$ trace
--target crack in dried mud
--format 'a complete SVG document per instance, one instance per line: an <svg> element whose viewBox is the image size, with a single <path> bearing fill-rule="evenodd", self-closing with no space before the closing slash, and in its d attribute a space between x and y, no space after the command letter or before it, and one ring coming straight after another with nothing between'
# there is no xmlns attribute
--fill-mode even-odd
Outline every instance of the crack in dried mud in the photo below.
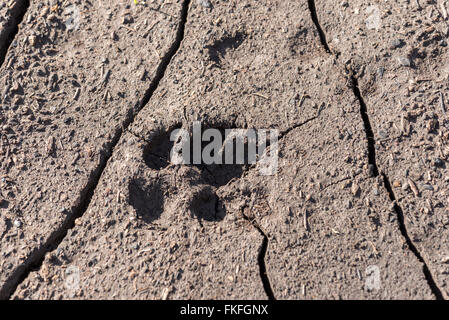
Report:
<svg viewBox="0 0 449 320"><path fill-rule="evenodd" d="M322 45L326 51L327 53L331 53L331 51L328 45L326 38L325 32L323 31L319 22L315 4L315 0L308 0L308 5L311 16L311 18L316 27Z"/></svg>
<svg viewBox="0 0 449 320"><path fill-rule="evenodd" d="M5 30L0 30L0 67L2 66L5 60L8 50L10 46L14 40L19 30L19 26L23 19L28 9L30 4L30 0L18 0L16 5L12 9L12 25L7 27Z"/></svg>
<svg viewBox="0 0 449 320"><path fill-rule="evenodd" d="M339 184L345 181L352 180L353 180L360 175L361 175L361 173L357 173L351 176L348 176L344 178L340 179L325 186L320 189L320 192L322 192L328 188Z"/></svg>
<svg viewBox="0 0 449 320"><path fill-rule="evenodd" d="M352 88L355 96L359 102L360 106L360 112L364 125L366 136L368 148L368 161L372 175L376 178L379 174L378 167L376 161L375 144L375 140L374 135L370 121L367 111L367 107L362 96L358 85L358 81L356 77L352 76L351 78Z"/></svg>
<svg viewBox="0 0 449 320"><path fill-rule="evenodd" d="M13 295L17 288L29 275L34 270L39 270L43 263L46 254L54 250L60 245L67 235L69 231L75 227L75 220L83 216L88 208L101 177L113 152L123 133L128 132L147 143L144 138L137 135L129 129L138 113L147 105L163 77L170 62L180 47L181 43L184 38L184 33L187 19L190 0L185 0L183 4L181 15L181 19L175 41L159 65L154 78L135 112L130 112L124 122L121 129L116 132L106 151L102 151L102 156L99 167L92 173L85 188L80 193L80 203L77 207L73 208L60 228L52 233L44 245L34 251L12 274L0 290L0 299L9 299ZM252 224L261 234L264 238L258 256L258 262L261 280L267 296L271 301L275 299L266 271L265 258L268 247L268 237L259 227L252 223ZM290 131L316 118L314 117L301 124L291 127Z"/></svg>
<svg viewBox="0 0 449 320"><path fill-rule="evenodd" d="M426 262L410 238L405 224L403 210L397 203L389 178L382 170L380 173L376 160L376 151L375 147L376 143L374 135L368 113L366 104L360 91L358 84L358 79L355 77L353 72L351 72L350 81L353 92L360 105L360 114L362 118L366 135L368 152L368 162L371 172L374 177L378 177L379 173L383 177L384 187L392 202L398 219L398 226L401 233L406 242L409 249L414 255L423 265L423 274L432 292L437 300L444 300L443 294L438 287ZM337 60L340 54L331 51L328 45L325 34L319 22L314 0L308 0L308 4L312 20L319 34L321 44L328 54L334 55Z"/></svg>
<svg viewBox="0 0 449 320"><path fill-rule="evenodd" d="M398 219L399 227L402 235L405 239L408 247L423 265L423 272L432 292L435 296L437 300L444 300L444 297L441 291L438 287L426 262L410 238L407 231L404 219L404 214L402 208L398 204L395 196L390 182L386 174L382 172L382 176L384 181L384 184L390 198L394 205L394 209L397 215Z"/></svg>
<svg viewBox="0 0 449 320"><path fill-rule="evenodd" d="M52 251L57 248L67 235L69 230L74 228L76 219L83 216L89 206L91 200L100 180L102 174L106 167L109 160L122 135L133 122L138 113L142 110L149 101L163 78L166 70L170 62L180 47L184 36L185 27L187 22L188 11L191 0L184 0L182 7L180 20L175 40L157 68L156 74L137 109L133 112L131 109L119 130L118 129L107 147L102 153L100 164L96 170L91 175L86 186L80 193L78 204L67 214L67 218L60 227L52 233L44 245L34 250L28 257L12 274L5 282L4 286L0 290L0 300L10 299L18 287L28 276L33 270L40 269L47 253Z"/></svg>
<svg viewBox="0 0 449 320"><path fill-rule="evenodd" d="M265 262L265 258L268 250L269 239L267 235L257 223L256 221L251 219L242 212L241 213L244 219L247 221L262 235L263 239L258 256L258 260L260 275L265 292L269 300L276 300L269 278Z"/></svg>
<svg viewBox="0 0 449 320"><path fill-rule="evenodd" d="M314 120L318 118L321 110L321 106L317 113L317 115L304 121L304 122L299 123L292 126L279 133L279 137L278 138L279 142L281 140L292 131L305 125Z"/></svg>
<svg viewBox="0 0 449 320"><path fill-rule="evenodd" d="M402 208L398 205L389 179L385 172L380 173L383 178L384 187L392 202L398 219L398 227L407 244L408 248L423 265L423 272L426 280L432 292L438 300L444 300L441 290L438 287L427 264L409 236L406 227ZM364 124L368 146L368 156L372 174L376 177L379 176L379 170L376 162L375 145L376 143L367 111L367 107L361 94L358 85L358 81L353 75L351 78L353 91L360 104L360 111Z"/></svg>
<svg viewBox="0 0 449 320"><path fill-rule="evenodd" d="M122 135L127 131L147 143L147 141L128 129L139 112L147 105L164 76L170 62L180 47L183 39L190 4L190 0L184 0L181 13L180 21L175 41L163 58L158 67L155 76L140 102L134 110L130 110L123 122L122 128L118 129L102 154L100 164L88 179L88 183L80 193L78 204L67 214L67 218L58 229L54 231L42 246L34 250L22 264L16 268L0 290L0 299L9 299L20 284L29 276L30 272L41 267L47 253L57 248L66 237L69 231L75 227L75 220L83 215L88 208L101 177ZM350 78L353 92L360 105L360 114L363 121L366 135L368 152L368 160L373 176L382 176L385 188L397 214L399 229L406 242L409 249L423 265L423 273L432 292L437 299L444 299L441 291L438 287L426 262L408 235L402 208L398 205L389 178L383 171L379 171L376 159L375 139L367 110L367 106L360 91L357 78L353 74ZM263 239L258 256L258 262L261 280L268 299L276 300L268 275L265 260L268 251L269 239L267 235L256 222L248 217L242 212L243 217L262 235ZM14 25L4 31L3 40L0 36L0 67L5 60L9 47L13 42L19 30L19 25L23 19L30 5L30 0L18 1L19 9L13 18ZM308 5L311 17L319 35L320 41L327 54L333 54L338 59L338 53L333 53L328 46L325 33L319 24L318 17L314 0L308 0ZM320 109L317 115L301 123L292 126L280 133L279 140L283 138L290 132L318 118Z"/></svg>

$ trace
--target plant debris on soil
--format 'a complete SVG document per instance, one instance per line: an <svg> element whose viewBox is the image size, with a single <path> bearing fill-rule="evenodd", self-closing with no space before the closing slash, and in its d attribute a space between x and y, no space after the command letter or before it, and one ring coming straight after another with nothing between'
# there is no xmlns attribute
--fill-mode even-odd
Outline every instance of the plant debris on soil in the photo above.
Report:
<svg viewBox="0 0 449 320"><path fill-rule="evenodd" d="M362 1L320 0L280 1L271 0L219 1L176 0L166 1L29 1L11 0L0 5L0 299L449 299L449 121L448 4L444 1L398 1L367 3ZM174 129L190 130L195 120L205 128L230 129L279 129L278 171L273 175L260 175L258 165L176 165L167 161L172 144L169 136Z"/></svg>

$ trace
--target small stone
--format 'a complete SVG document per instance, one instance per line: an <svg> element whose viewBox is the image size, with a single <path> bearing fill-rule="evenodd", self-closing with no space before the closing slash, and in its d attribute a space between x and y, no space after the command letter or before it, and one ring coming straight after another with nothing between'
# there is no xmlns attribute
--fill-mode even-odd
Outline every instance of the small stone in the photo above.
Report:
<svg viewBox="0 0 449 320"><path fill-rule="evenodd" d="M289 104L292 106L296 106L296 100L293 98L292 97L289 101Z"/></svg>
<svg viewBox="0 0 449 320"><path fill-rule="evenodd" d="M396 180L393 182L393 187L396 188L400 188L402 185L400 181Z"/></svg>
<svg viewBox="0 0 449 320"><path fill-rule="evenodd" d="M18 228L20 228L22 226L22 222L19 220L15 220L14 222L14 226Z"/></svg>
<svg viewBox="0 0 449 320"><path fill-rule="evenodd" d="M31 34L28 38L28 40L31 46L35 46L36 42L36 36L32 35Z"/></svg>
<svg viewBox="0 0 449 320"><path fill-rule="evenodd" d="M401 66L403 66L410 67L411 65L411 61L407 57L401 56L397 58L398 61Z"/></svg>
<svg viewBox="0 0 449 320"><path fill-rule="evenodd" d="M432 191L434 190L433 186L428 184L425 184L422 186L424 190Z"/></svg>
<svg viewBox="0 0 449 320"><path fill-rule="evenodd" d="M198 0L198 5L199 3L202 7L207 8L212 8L212 5L210 1L208 0Z"/></svg>
<svg viewBox="0 0 449 320"><path fill-rule="evenodd" d="M373 30L374 29L379 30L381 27L381 19L380 10L378 6L374 5L370 6L368 6L365 10L365 12L368 16L366 20L365 19L366 26L369 30Z"/></svg>
<svg viewBox="0 0 449 320"><path fill-rule="evenodd" d="M449 256L446 256L441 259L441 263L449 263Z"/></svg>
<svg viewBox="0 0 449 320"><path fill-rule="evenodd" d="M130 146L135 144L136 142L137 141L133 138L129 138L131 139L128 139L127 143L129 144L127 145L131 145Z"/></svg>
<svg viewBox="0 0 449 320"><path fill-rule="evenodd" d="M360 193L360 187L356 184L354 183L351 188L351 191L354 196L358 196Z"/></svg>
<svg viewBox="0 0 449 320"><path fill-rule="evenodd" d="M123 17L122 24L130 24L134 22L134 20L131 16L127 15Z"/></svg>
<svg viewBox="0 0 449 320"><path fill-rule="evenodd" d="M443 160L439 158L435 158L434 161L434 166L437 167L444 167L444 162Z"/></svg>
<svg viewBox="0 0 449 320"><path fill-rule="evenodd" d="M378 132L379 137L382 139L386 139L388 137L388 133L384 130L380 129Z"/></svg>
<svg viewBox="0 0 449 320"><path fill-rule="evenodd" d="M403 45L403 41L399 39L394 39L391 43L391 49L396 49L402 46Z"/></svg>

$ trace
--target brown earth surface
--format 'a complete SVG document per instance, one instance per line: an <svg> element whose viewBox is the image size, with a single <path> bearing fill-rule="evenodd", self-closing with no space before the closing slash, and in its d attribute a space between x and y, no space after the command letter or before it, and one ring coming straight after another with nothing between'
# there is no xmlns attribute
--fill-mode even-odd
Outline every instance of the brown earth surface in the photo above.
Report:
<svg viewBox="0 0 449 320"><path fill-rule="evenodd" d="M1 66L0 136L0 299L445 299L449 297L448 274L449 175L447 169L449 129L446 106L449 69L447 41L449 30L445 2L422 1L366 2L358 1L311 1L237 0L122 1L86 1L11 1L24 10L0 8L2 21L22 21L18 28L1 27L13 41L2 41L7 50ZM169 163L170 133L178 127L191 131L193 121L200 121L203 128L234 128L279 129L279 166L276 175L260 175L260 164L226 165L177 165ZM377 273L379 282L370 282Z"/></svg>
<svg viewBox="0 0 449 320"><path fill-rule="evenodd" d="M388 182L390 194L396 201L395 209L403 221L402 229L408 234L412 244L429 268L428 277L432 278L444 297L449 298L448 268L449 248L449 173L447 169L447 158L449 154L449 120L446 107L449 69L447 39L449 32L446 9L442 2L420 1L408 1L380 2L373 6L366 4L343 6L336 1L316 1L318 17L332 52L340 55L340 59L349 66L358 82L372 128L374 152L379 170ZM372 29L372 21L379 21L378 28Z"/></svg>
<svg viewBox="0 0 449 320"><path fill-rule="evenodd" d="M1 298L7 294L26 268L37 262L42 255L81 210L85 199L104 166L114 144L125 127L147 98L149 83L159 76L158 68L172 48L180 24L181 2L173 2L161 9L156 6L135 6L119 1L72 2L72 10L55 5L53 1L32 1L0 71L0 82L3 89L1 115L2 119L1 164L2 209L1 250ZM72 30L68 29L78 20L80 24Z"/></svg>

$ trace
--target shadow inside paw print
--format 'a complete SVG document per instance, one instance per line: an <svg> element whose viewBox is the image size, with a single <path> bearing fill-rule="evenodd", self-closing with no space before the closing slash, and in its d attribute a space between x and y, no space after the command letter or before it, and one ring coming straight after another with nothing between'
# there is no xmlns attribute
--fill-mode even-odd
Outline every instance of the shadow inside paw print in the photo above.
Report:
<svg viewBox="0 0 449 320"><path fill-rule="evenodd" d="M128 187L129 191L130 197L129 201L136 211L137 217L141 219L147 223L151 223L156 220L160 217L164 209L164 194L161 185L157 180L149 184L142 179L135 179L130 182Z"/></svg>

